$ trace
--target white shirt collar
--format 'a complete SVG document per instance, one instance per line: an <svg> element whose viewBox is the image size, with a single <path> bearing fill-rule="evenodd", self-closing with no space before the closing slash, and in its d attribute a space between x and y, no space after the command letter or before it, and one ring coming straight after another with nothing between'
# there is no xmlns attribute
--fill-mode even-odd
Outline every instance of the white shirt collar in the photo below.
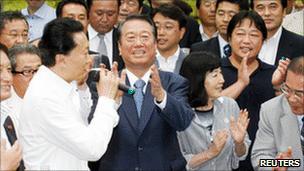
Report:
<svg viewBox="0 0 304 171"><path fill-rule="evenodd" d="M98 34L99 34L89 23L88 30L89 40L94 39L92 38L98 37L99 40ZM113 28L112 30L106 33L105 35L105 39L112 40L112 38Z"/></svg>
<svg viewBox="0 0 304 171"><path fill-rule="evenodd" d="M202 24L199 25L199 30L201 35L202 41L205 41L209 39L217 36L218 35L218 31L217 31L210 37L204 32L204 28Z"/></svg>
<svg viewBox="0 0 304 171"><path fill-rule="evenodd" d="M166 61L170 62L171 61L177 61L178 58L180 53L180 49L179 45L176 51L173 55L168 57L168 58L163 57L157 49L157 55L156 53L157 60Z"/></svg>
<svg viewBox="0 0 304 171"><path fill-rule="evenodd" d="M151 72L150 70L145 73L143 77L139 78L130 71L127 69L126 68L126 73L129 80L130 85L133 89L134 87L134 83L139 79L141 79L146 83L143 89L144 93L145 91L147 86L150 78Z"/></svg>

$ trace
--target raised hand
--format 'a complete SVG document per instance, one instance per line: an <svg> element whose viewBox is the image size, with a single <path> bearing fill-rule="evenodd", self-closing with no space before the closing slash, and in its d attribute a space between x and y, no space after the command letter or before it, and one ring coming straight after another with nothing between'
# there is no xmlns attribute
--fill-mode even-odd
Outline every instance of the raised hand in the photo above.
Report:
<svg viewBox="0 0 304 171"><path fill-rule="evenodd" d="M293 148L289 147L288 148L286 151L278 153L278 154L275 159L291 159L292 157L292 149ZM272 170L275 171L287 171L287 167L273 167Z"/></svg>
<svg viewBox="0 0 304 171"><path fill-rule="evenodd" d="M20 163L22 156L22 151L21 147L18 142L17 140L10 149L6 149L6 141L5 139L1 139L1 155L0 160L1 158L0 166L0 170L16 170Z"/></svg>
<svg viewBox="0 0 304 171"><path fill-rule="evenodd" d="M243 110L240 110L240 113L238 119L237 117L237 121L234 120L236 119L232 116L231 115L230 122L230 129L231 135L233 139L236 144L242 144L244 141L246 134L247 130L246 132L249 122L248 113L247 109Z"/></svg>
<svg viewBox="0 0 304 171"><path fill-rule="evenodd" d="M151 94L155 97L157 102L162 102L164 98L165 94L165 90L163 89L159 75L159 73L157 68L154 63L151 67L151 76L150 80L151 86Z"/></svg>
<svg viewBox="0 0 304 171"><path fill-rule="evenodd" d="M286 76L287 70L287 68L290 62L290 59L286 58L288 59L282 60L282 58L279 62L279 65L278 66L274 72L272 76L272 82L273 86L277 86L284 82Z"/></svg>
<svg viewBox="0 0 304 171"><path fill-rule="evenodd" d="M117 65L117 63L115 67L115 63L114 62L112 69L114 71L109 71L103 67L100 67L100 79L97 85L97 89L99 96L104 96L115 100L115 98L117 98L118 89L118 85L120 80L118 76Z"/></svg>
<svg viewBox="0 0 304 171"><path fill-rule="evenodd" d="M248 65L247 63L248 59L250 53L248 52L245 57L243 57L239 68L238 71L238 80L242 82L243 84L247 86L250 82L250 74L251 74L249 70Z"/></svg>
<svg viewBox="0 0 304 171"><path fill-rule="evenodd" d="M215 132L215 133L213 137L213 142L210 146L209 149L211 153L212 156L215 157L222 151L224 147L228 137L228 131L226 130L222 130Z"/></svg>

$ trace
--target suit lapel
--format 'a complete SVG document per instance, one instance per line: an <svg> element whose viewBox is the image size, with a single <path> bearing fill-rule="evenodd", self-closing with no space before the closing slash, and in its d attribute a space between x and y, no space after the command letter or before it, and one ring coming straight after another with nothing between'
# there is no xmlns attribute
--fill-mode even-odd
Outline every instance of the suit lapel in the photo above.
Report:
<svg viewBox="0 0 304 171"><path fill-rule="evenodd" d="M221 53L221 51L219 42L218 35L214 40L213 44L214 42L214 46L211 47L215 47L215 49L218 49L214 51L216 51L216 54L214 55L216 55L221 59L222 58Z"/></svg>
<svg viewBox="0 0 304 171"><path fill-rule="evenodd" d="M155 107L153 100L154 97L152 96L151 91L151 86L149 82L146 89L146 92L144 98L143 105L142 103L141 113L139 121L139 133L141 134L146 126L147 123L150 119L152 114Z"/></svg>
<svg viewBox="0 0 304 171"><path fill-rule="evenodd" d="M281 36L280 38L278 47L276 56L275 65L277 66L280 59L280 58L284 56L285 57L290 58L290 53L289 55L290 50L290 46L292 46L292 41L289 41L288 39L287 32L283 27L282 30Z"/></svg>
<svg viewBox="0 0 304 171"><path fill-rule="evenodd" d="M183 61L186 55L180 50L180 51L176 64L174 71L174 73L179 74L180 69Z"/></svg>
<svg viewBox="0 0 304 171"><path fill-rule="evenodd" d="M297 116L292 113L290 109L289 105L286 98L283 98L283 107L282 105L284 115L282 116L280 120L281 122L281 131L282 135L280 140L282 143L283 147L286 147L291 146L293 150L293 158L303 158L302 153L300 141L300 131L298 125L298 121ZM282 150L288 150L286 149L279 149Z"/></svg>

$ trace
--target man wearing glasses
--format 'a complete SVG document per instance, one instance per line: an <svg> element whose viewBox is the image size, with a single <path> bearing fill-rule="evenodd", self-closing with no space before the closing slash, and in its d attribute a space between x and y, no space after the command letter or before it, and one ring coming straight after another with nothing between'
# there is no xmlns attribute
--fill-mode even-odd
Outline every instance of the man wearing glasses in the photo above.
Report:
<svg viewBox="0 0 304 171"><path fill-rule="evenodd" d="M23 101L23 98L31 80L41 64L41 56L38 48L33 45L29 44L19 44L21 45L16 45L9 49L9 58L12 66L13 80L13 87L11 91L12 96L1 104L1 107L6 110L10 113L15 124L16 129L18 129L20 112Z"/></svg>
<svg viewBox="0 0 304 171"><path fill-rule="evenodd" d="M257 169L267 169L260 167L263 159L298 159L300 163L300 167L288 167L288 170L303 170L304 168L303 162L304 142L304 91L304 56L292 59L287 70L286 81L281 86L282 95L281 95L266 102L261 106L259 128L257 133L255 142L253 146L251 159L253 166ZM276 167L271 169L276 170L283 169L287 170L287 167L283 168Z"/></svg>
<svg viewBox="0 0 304 171"><path fill-rule="evenodd" d="M11 48L13 45L17 44L21 44L28 43L28 33L29 27L27 22L23 15L19 12L6 11L8 12L4 12L0 13L0 43L4 44L7 48Z"/></svg>

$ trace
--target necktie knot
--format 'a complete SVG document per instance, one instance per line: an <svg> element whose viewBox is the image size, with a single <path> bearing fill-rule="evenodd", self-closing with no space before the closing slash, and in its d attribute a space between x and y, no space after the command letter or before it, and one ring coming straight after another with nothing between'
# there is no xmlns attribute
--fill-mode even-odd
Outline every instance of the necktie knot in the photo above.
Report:
<svg viewBox="0 0 304 171"><path fill-rule="evenodd" d="M145 82L142 80L141 79L137 80L134 84L134 87L137 89L141 89L145 86Z"/></svg>
<svg viewBox="0 0 304 171"><path fill-rule="evenodd" d="M223 47L225 57L229 57L231 54L231 46L228 44Z"/></svg>
<svg viewBox="0 0 304 171"><path fill-rule="evenodd" d="M101 39L104 39L104 36L106 35L98 33L98 37Z"/></svg>

